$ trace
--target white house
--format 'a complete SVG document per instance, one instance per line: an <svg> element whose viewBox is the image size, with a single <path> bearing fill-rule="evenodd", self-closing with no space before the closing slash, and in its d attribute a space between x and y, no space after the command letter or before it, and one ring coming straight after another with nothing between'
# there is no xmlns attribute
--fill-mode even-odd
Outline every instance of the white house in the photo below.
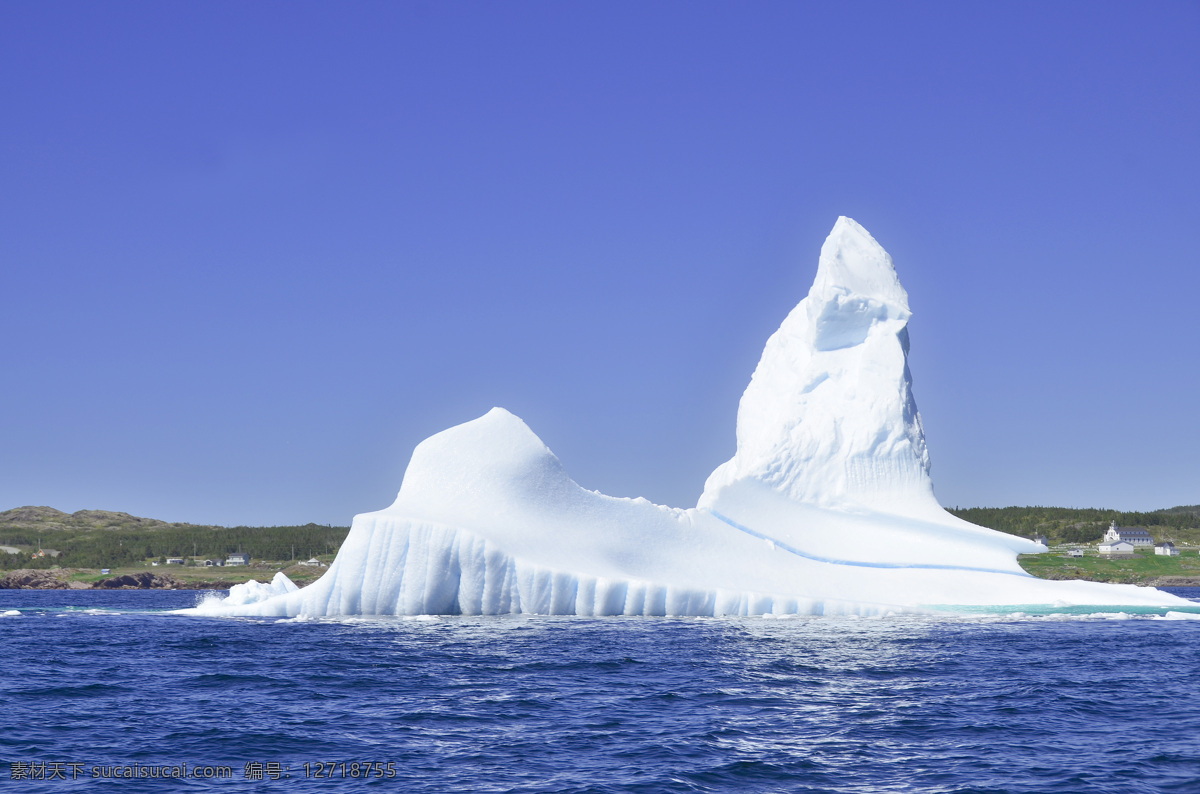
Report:
<svg viewBox="0 0 1200 794"><path fill-rule="evenodd" d="M1172 542L1167 541L1155 546L1155 554L1159 556L1178 556L1180 552L1174 545Z"/></svg>
<svg viewBox="0 0 1200 794"><path fill-rule="evenodd" d="M238 552L229 555L225 562L226 567L227 566L249 565L249 555L244 553Z"/></svg>
<svg viewBox="0 0 1200 794"><path fill-rule="evenodd" d="M1112 556L1128 555L1129 556L1133 555L1135 548L1132 542L1125 540L1117 540L1113 541L1107 541L1099 545L1098 549L1100 554Z"/></svg>
<svg viewBox="0 0 1200 794"><path fill-rule="evenodd" d="M1106 542L1117 541L1127 541L1135 546L1151 546L1154 542L1152 537L1148 531L1144 529L1124 528L1118 528L1114 519L1102 540Z"/></svg>

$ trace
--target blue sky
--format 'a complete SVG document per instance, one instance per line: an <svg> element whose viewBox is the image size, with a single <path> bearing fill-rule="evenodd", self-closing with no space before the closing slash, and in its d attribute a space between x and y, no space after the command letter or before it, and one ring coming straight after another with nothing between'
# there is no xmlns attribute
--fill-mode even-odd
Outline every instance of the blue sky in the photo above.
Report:
<svg viewBox="0 0 1200 794"><path fill-rule="evenodd" d="M1200 4L1030 3L15 3L0 4L0 510L26 504L119 510L171 520L230 524L337 523L392 502L413 447L424 437L501 405L526 419L583 487L679 506L693 505L710 470L733 453L736 407L766 338L809 288L823 238L841 213L859 220L892 253L913 307L911 364L940 500L947 505L1043 504L1148 509L1200 501Z"/></svg>

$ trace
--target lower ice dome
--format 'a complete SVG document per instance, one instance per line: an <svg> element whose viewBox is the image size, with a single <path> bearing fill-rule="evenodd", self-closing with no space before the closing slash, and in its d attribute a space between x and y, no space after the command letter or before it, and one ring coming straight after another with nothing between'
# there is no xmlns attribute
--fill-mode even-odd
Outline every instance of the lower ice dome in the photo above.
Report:
<svg viewBox="0 0 1200 794"><path fill-rule="evenodd" d="M322 578L299 591L282 573L269 585L250 583L186 612L202 614L276 616L471 614L641 615L872 614L939 607L998 605L1189 606L1184 599L1150 588L1079 581L1046 581L1024 573L1015 555L1046 550L1041 544L967 523L943 510L934 497L926 445L907 366L909 302L888 254L859 224L843 216L823 245L814 286L770 338L738 408L736 455L711 474L697 508L679 509L591 492L572 481L552 452L519 418L501 408L432 436L416 447L394 504L383 510L358 515L334 562Z"/></svg>

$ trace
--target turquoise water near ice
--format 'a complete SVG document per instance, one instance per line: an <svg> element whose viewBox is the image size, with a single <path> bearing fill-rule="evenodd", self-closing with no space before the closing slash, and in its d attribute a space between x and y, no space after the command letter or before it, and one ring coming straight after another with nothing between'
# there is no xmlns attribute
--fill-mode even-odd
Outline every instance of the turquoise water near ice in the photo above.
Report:
<svg viewBox="0 0 1200 794"><path fill-rule="evenodd" d="M882 618L713 619L512 617L292 621L182 617L163 611L194 604L198 594L184 591L0 591L0 626L0 789L7 791L323 791L380 787L409 792L1200 792L1200 620L1164 620L1165 611L901 616ZM106 774L187 773L187 778L109 779Z"/></svg>

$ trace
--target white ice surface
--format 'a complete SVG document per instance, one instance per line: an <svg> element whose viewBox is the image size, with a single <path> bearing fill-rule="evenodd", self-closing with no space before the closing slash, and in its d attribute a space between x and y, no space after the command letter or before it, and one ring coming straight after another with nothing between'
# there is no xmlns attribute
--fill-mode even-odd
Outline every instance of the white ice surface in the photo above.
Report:
<svg viewBox="0 0 1200 794"><path fill-rule="evenodd" d="M241 584L236 585L231 588L228 596L220 600L220 604L227 607L240 606L256 603L298 591L298 587L282 572L277 572L269 584L259 582L253 579Z"/></svg>
<svg viewBox="0 0 1200 794"><path fill-rule="evenodd" d="M192 611L202 614L284 616L462 614L690 615L877 614L939 606L1020 605L1187 606L1188 601L1147 587L1039 580L1022 572L1015 555L1046 550L1041 544L966 523L942 510L934 496L928 455L907 364L909 307L890 257L860 225L840 217L823 247L814 286L770 338L738 409L736 455L711 474L697 508L680 509L590 492L571 480L556 457L520 419L501 408L435 435L417 445L394 504L384 510L358 515L335 561L318 581L299 591L280 573L269 587L256 582L234 588L226 600L209 600Z"/></svg>
<svg viewBox="0 0 1200 794"><path fill-rule="evenodd" d="M943 512L933 496L929 458L907 368L909 306L907 294L901 286L889 255L859 224L843 216L837 222L822 248L816 277L807 297L797 305L767 342L760 361L741 400L737 420L737 453L710 476L699 505L712 507L724 487L743 479L765 483L794 502L847 510L863 507L927 516Z"/></svg>

